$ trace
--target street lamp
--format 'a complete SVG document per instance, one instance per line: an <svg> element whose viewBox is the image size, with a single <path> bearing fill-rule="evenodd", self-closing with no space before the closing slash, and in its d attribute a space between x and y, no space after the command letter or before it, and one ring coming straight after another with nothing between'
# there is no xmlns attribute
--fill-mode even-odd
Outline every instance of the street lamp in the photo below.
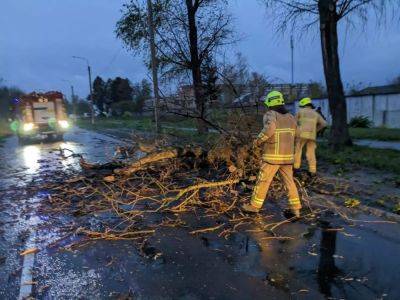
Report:
<svg viewBox="0 0 400 300"><path fill-rule="evenodd" d="M88 70L89 82L90 95L91 113L91 123L94 124L94 107L93 100L92 87L91 72L91 68L89 62L89 61L87 58L78 56L72 56L72 58L77 59L83 60L86 62Z"/></svg>
<svg viewBox="0 0 400 300"><path fill-rule="evenodd" d="M70 84L71 92L71 103L73 107L73 113L76 117L76 103L74 101L75 96L74 95L74 87L71 81L63 79L61 80L64 82L66 82Z"/></svg>

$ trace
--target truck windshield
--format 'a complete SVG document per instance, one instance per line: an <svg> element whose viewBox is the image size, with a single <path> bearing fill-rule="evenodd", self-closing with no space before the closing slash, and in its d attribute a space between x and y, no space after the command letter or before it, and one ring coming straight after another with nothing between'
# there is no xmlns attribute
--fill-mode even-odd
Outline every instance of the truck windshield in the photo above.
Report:
<svg viewBox="0 0 400 300"><path fill-rule="evenodd" d="M55 116L55 106L53 102L47 102L43 103L39 102L34 102L33 105L33 110L34 122L37 123L47 123L49 119L54 118Z"/></svg>

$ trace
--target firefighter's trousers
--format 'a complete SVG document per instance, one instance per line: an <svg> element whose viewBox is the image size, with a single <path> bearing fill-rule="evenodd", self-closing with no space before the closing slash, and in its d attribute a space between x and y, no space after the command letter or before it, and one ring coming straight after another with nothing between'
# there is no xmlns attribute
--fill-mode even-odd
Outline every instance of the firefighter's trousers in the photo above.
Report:
<svg viewBox="0 0 400 300"><path fill-rule="evenodd" d="M299 138L296 142L295 151L295 157L294 168L298 170L301 166L302 155L303 147L306 146L306 156L310 173L316 173L317 169L317 163L315 151L317 146L315 140L303 139Z"/></svg>
<svg viewBox="0 0 400 300"><path fill-rule="evenodd" d="M300 209L301 205L297 188L293 179L293 165L272 165L264 162L259 172L257 182L252 195L251 202L252 206L259 208L261 208L263 204L269 189L270 185L273 180L276 173L278 172L286 187L288 194L289 201L289 205L291 209Z"/></svg>

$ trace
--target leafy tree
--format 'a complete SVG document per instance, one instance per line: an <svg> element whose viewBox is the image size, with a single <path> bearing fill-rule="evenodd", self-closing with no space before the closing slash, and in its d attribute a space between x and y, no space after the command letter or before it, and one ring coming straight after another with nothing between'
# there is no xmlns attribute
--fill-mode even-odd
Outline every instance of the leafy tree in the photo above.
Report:
<svg viewBox="0 0 400 300"><path fill-rule="evenodd" d="M106 106L110 106L112 102L111 89L112 84L113 80L110 78L106 80L105 87L105 98Z"/></svg>
<svg viewBox="0 0 400 300"><path fill-rule="evenodd" d="M12 117L12 103L13 99L20 97L23 93L19 88L13 87L1 86L0 89L0 118L8 118Z"/></svg>
<svg viewBox="0 0 400 300"><path fill-rule="evenodd" d="M202 75L202 67L203 61L220 47L228 42L232 32L229 27L230 21L230 16L227 12L227 1L223 0L156 0L153 6L154 16L154 26L156 30L155 40L160 67L164 76L174 76L180 74L185 74L190 77L193 85L196 111L191 117L195 117L198 121L198 131L203 133L206 129L206 98L204 94ZM149 50L147 20L147 7L145 1L139 0L133 0L123 7L123 17L117 22L117 36L122 39L126 46L137 53L144 54L148 57Z"/></svg>
<svg viewBox="0 0 400 300"><path fill-rule="evenodd" d="M135 106L133 101L129 100L127 101L120 101L112 103L110 106L112 110L113 115L119 117L128 115L126 113L128 112L132 114L135 112Z"/></svg>
<svg viewBox="0 0 400 300"><path fill-rule="evenodd" d="M76 103L76 112L78 115L82 115L86 113L90 113L91 111L90 103L88 101L81 99L77 99L75 105Z"/></svg>
<svg viewBox="0 0 400 300"><path fill-rule="evenodd" d="M219 96L221 92L219 87L217 84L218 78L218 72L216 64L210 57L207 57L204 62L202 67L202 71L204 91L204 95L207 99L207 103L209 103L211 107L216 105L219 98Z"/></svg>
<svg viewBox="0 0 400 300"><path fill-rule="evenodd" d="M104 81L101 77L97 76L94 81L93 84L93 99L94 103L99 110L100 112L104 112L105 106L107 99L106 100L107 95L106 84Z"/></svg>
<svg viewBox="0 0 400 300"><path fill-rule="evenodd" d="M264 0L268 8L273 8L274 15L279 19L279 30L286 30L289 26L292 30L297 29L301 34L314 24L319 24L323 63L330 109L332 116L332 122L330 138L330 143L334 149L340 148L344 145L352 144L347 123L347 109L344 90L341 75L338 50L338 23L343 20L351 22L355 26L354 18L359 18L361 22L365 22L369 19L369 14L372 10L377 14L376 19L381 21L385 15L386 9L392 4L398 4L400 1L386 0L298 0L294 1L290 0Z"/></svg>
<svg viewBox="0 0 400 300"><path fill-rule="evenodd" d="M135 111L141 113L143 112L145 101L151 98L151 86L150 82L145 79L144 79L139 83L137 83L133 85L133 100L135 104Z"/></svg>
<svg viewBox="0 0 400 300"><path fill-rule="evenodd" d="M116 77L115 79L111 81L111 83L109 87L110 91L110 102L113 103L123 101L132 101L132 94L133 90L131 86L130 81L126 78L124 79L120 77Z"/></svg>

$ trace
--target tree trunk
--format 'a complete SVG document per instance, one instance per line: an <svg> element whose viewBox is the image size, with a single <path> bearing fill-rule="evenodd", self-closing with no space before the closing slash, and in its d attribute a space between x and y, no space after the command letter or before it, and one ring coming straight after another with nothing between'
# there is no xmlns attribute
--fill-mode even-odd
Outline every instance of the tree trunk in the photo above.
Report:
<svg viewBox="0 0 400 300"><path fill-rule="evenodd" d="M352 144L348 129L347 120L347 109L343 86L341 78L338 50L338 41L337 26L338 18L336 10L336 0L319 0L318 4L320 20L321 44L325 78L327 87L330 111L332 116L332 124L329 142L334 149L338 149L346 145L350 145Z"/></svg>
<svg viewBox="0 0 400 300"><path fill-rule="evenodd" d="M201 119L205 117L205 110L206 110L204 97L203 96L203 91L201 73L201 62L199 58L198 47L198 38L196 20L196 14L198 7L194 4L192 0L186 0L187 13L188 17L189 33L190 53L191 59L191 67L194 93L196 108L200 117L197 122L197 129L199 133L203 133L207 132L207 126Z"/></svg>
<svg viewBox="0 0 400 300"><path fill-rule="evenodd" d="M154 118L156 130L157 134L160 130L160 126L158 116L159 101L160 97L159 96L158 73L158 60L156 54L155 38L153 16L153 11L152 4L151 0L147 0L148 20L150 41L151 57L152 76L153 84L154 98L155 100L153 104L154 106Z"/></svg>

